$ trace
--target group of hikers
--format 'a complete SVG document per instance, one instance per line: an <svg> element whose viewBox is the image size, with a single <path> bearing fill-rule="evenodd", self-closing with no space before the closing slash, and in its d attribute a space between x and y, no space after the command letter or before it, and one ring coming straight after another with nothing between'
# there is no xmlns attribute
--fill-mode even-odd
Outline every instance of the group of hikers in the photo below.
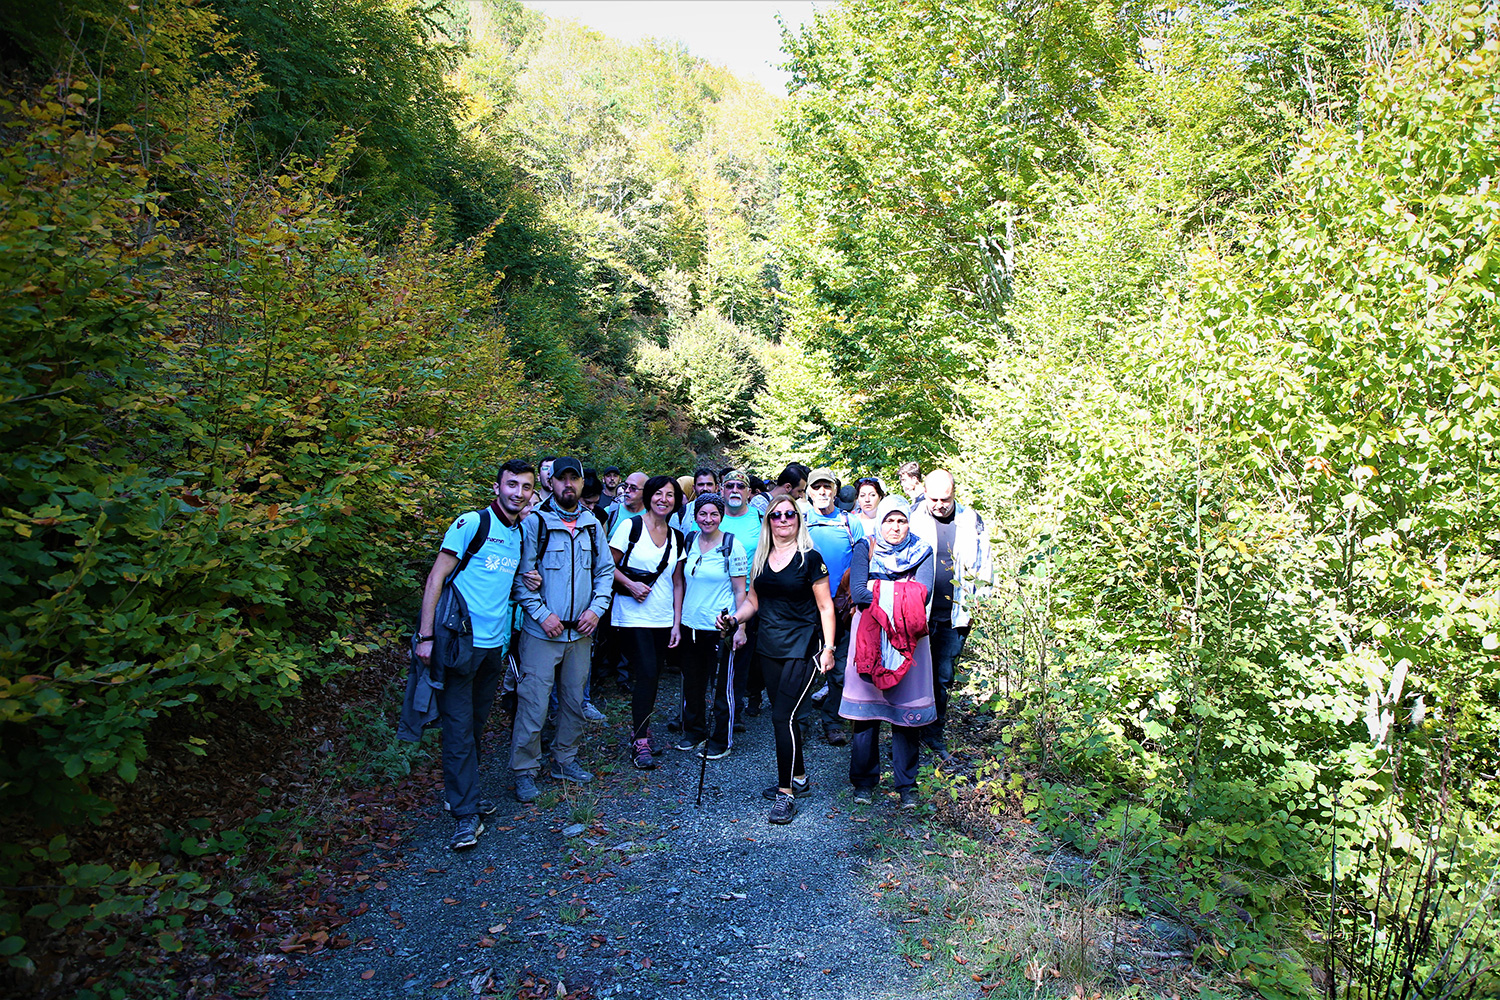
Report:
<svg viewBox="0 0 1500 1000"><path fill-rule="evenodd" d="M440 725L445 806L457 822L451 848L473 848L496 804L480 797L479 740L498 693L515 692L509 763L517 802L535 801L545 725L555 726L547 751L551 778L584 785L594 779L576 760L585 725L607 720L594 695L612 679L628 692L631 716L629 760L636 769L654 769L663 745L653 732L660 676L671 663L682 673L681 697L664 729L681 734L671 746L710 759L726 758L766 698L775 742L777 775L766 791L772 824L790 823L811 787L802 748L816 712L829 745L851 745L849 775L855 803L870 803L881 776L880 728L890 726L893 782L903 808L914 808L921 749L951 762L944 731L955 666L969 632L971 610L992 579L987 538L979 515L955 501L953 475L909 462L898 469L899 489L891 492L873 475L844 486L831 470L790 463L772 483L737 469L698 468L691 478L585 469L575 457L548 457L537 468L518 458L498 469L492 504L453 520L426 580L398 735L418 741L426 725Z"/></svg>

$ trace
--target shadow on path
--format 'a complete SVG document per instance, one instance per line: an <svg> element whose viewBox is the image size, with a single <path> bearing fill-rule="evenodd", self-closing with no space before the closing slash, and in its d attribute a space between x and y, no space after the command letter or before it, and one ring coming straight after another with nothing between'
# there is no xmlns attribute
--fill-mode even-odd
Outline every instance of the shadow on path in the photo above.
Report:
<svg viewBox="0 0 1500 1000"><path fill-rule="evenodd" d="M700 762L695 754L671 750L664 728L655 734L662 747L657 771L635 772L625 757L628 708L622 699L610 705L611 723L589 729L579 761L598 777L580 790L546 778L538 804L515 804L506 767L509 728L493 731L485 761L486 795L500 804L477 848L458 854L446 848L453 824L435 804L400 848L373 851L362 867L384 873L358 884L364 911L343 929L354 945L307 957L305 977L272 990L271 997L540 996L583 998L898 998L914 994L917 974L893 952L896 936L879 912L870 866L879 830L900 819L892 801L854 808L847 781L848 751L814 740L806 750L814 791L790 826L769 826L761 790L775 779L769 715L749 719L730 757L709 763L702 809L694 806ZM658 705L672 705L677 697L675 677L664 680Z"/></svg>

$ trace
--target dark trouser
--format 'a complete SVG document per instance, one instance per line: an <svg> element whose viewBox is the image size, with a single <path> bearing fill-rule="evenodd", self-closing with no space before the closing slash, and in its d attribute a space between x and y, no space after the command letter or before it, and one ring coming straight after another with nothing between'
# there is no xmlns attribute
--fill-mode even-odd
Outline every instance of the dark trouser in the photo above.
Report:
<svg viewBox="0 0 1500 1000"><path fill-rule="evenodd" d="M752 697L757 704L766 686L757 654L758 619L752 618L744 623L748 642L736 652L736 657L743 668L736 672L734 691L738 702L747 704Z"/></svg>
<svg viewBox="0 0 1500 1000"><path fill-rule="evenodd" d="M823 677L828 682L828 692L821 706L825 724L846 724L839 713L844 685L844 679L850 636L850 630L847 623L839 623L835 648L835 657L833 669Z"/></svg>
<svg viewBox="0 0 1500 1000"><path fill-rule="evenodd" d="M622 661L618 630L612 623L610 614L607 610L596 631L594 638L594 654L591 666L591 689L599 695L590 699L597 704L602 703L605 681L614 680L622 690L629 690L629 679Z"/></svg>
<svg viewBox="0 0 1500 1000"><path fill-rule="evenodd" d="M479 789L480 739L505 669L502 649L474 650L475 669L464 677L450 671L445 672L444 687L437 694L441 732L441 758L444 780L445 798L453 816L459 819L478 814Z"/></svg>
<svg viewBox="0 0 1500 1000"><path fill-rule="evenodd" d="M881 769L880 748L880 719L852 722L853 735L851 743L850 774L851 784L856 788L875 788L879 783ZM893 750L893 784L898 791L916 787L919 752L925 727L907 727L890 724Z"/></svg>
<svg viewBox="0 0 1500 1000"><path fill-rule="evenodd" d="M718 668L718 644L720 633L716 630L698 630L682 627L680 646L684 701L682 727L683 735L697 742L707 739L718 749L732 744L730 736L734 710L727 692L733 689L735 665L743 650L734 652L723 670ZM713 724L711 733L704 710L710 684L713 689Z"/></svg>
<svg viewBox="0 0 1500 1000"><path fill-rule="evenodd" d="M632 705L633 739L645 738L648 734L650 718L655 708L660 674L670 635L670 628L628 627L617 627L619 642L629 663L632 676Z"/></svg>
<svg viewBox="0 0 1500 1000"><path fill-rule="evenodd" d="M778 788L789 788L792 776L806 776L801 740L797 732L796 717L820 678L812 659L806 656L793 659L769 658L763 656L759 658L767 690L771 697L773 731L776 745Z"/></svg>
<svg viewBox="0 0 1500 1000"><path fill-rule="evenodd" d="M930 646L934 672L934 690L937 714L936 721L925 727L922 733L923 742L935 747L945 747L945 726L952 687L954 683L956 662L961 654L970 630L968 626L958 628L942 623L934 623L931 633Z"/></svg>

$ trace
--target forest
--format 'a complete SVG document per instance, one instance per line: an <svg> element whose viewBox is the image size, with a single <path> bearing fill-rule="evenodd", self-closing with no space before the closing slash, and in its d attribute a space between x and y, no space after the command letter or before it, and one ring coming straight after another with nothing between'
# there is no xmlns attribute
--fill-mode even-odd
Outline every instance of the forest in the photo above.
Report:
<svg viewBox="0 0 1500 1000"><path fill-rule="evenodd" d="M195 727L248 716L278 720L404 638L427 559L450 516L483 495L498 459L575 451L598 463L681 473L703 459L774 471L791 458L888 478L910 459L948 467L991 531L998 575L963 664L976 709L1004 723L996 770L951 782L945 794L1014 800L1041 829L1087 856L1123 858L1119 906L1174 914L1213 942L1193 956L1257 996L1381 998L1495 995L1500 802L1500 14L1493 2L1082 3L1077 0L844 0L784 37L789 93L776 96L669 43L623 44L507 0L5 0L0 30L0 311L0 533L0 950L15 988L31 992L79 940L102 969L190 948L194 916L236 897L209 874L91 853L89 838L163 755L206 754Z"/></svg>

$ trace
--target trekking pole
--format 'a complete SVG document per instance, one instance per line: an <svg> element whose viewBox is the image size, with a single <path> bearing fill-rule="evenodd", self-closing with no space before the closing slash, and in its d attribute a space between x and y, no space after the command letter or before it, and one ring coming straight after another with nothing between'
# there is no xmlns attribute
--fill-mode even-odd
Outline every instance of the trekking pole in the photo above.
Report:
<svg viewBox="0 0 1500 1000"><path fill-rule="evenodd" d="M726 668L728 659L732 653L733 631L725 631L721 626L716 651L715 672L712 678L709 693L708 737L699 752L700 760L700 775L697 794L696 806L701 809L708 756L708 744L707 739L711 739L716 730L717 716L716 699L719 680ZM721 613L719 622L729 615L729 608L724 608ZM726 699L733 696L733 692L726 692Z"/></svg>

